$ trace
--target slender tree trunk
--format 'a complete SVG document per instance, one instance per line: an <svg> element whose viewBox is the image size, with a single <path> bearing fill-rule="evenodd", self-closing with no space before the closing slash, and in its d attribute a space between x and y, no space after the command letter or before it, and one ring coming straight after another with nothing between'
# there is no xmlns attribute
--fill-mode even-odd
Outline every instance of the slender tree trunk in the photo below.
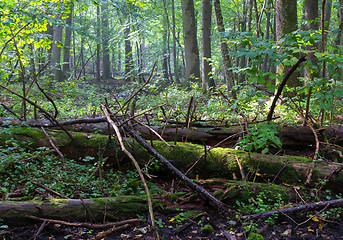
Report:
<svg viewBox="0 0 343 240"><path fill-rule="evenodd" d="M99 82L101 81L101 75L100 60L101 62L100 55L101 50L100 39L100 25L101 27L100 20L100 8L101 7L97 6L97 12L96 29L97 42L96 57L96 81Z"/></svg>
<svg viewBox="0 0 343 240"><path fill-rule="evenodd" d="M65 78L69 78L70 74L70 49L72 37L72 31L71 26L72 28L73 14L74 5L73 1L71 1L69 7L70 12L66 20L65 36L63 58L63 74Z"/></svg>
<svg viewBox="0 0 343 240"><path fill-rule="evenodd" d="M130 38L129 33L130 35L130 27L128 24L125 29L125 72L126 80L130 81L132 78L133 72L132 74L133 69L133 65L132 48Z"/></svg>
<svg viewBox="0 0 343 240"><path fill-rule="evenodd" d="M195 17L194 5L193 0L181 0L182 8L183 27L184 45L186 65L186 74L185 79L200 79L200 72L199 53L197 39L197 25Z"/></svg>
<svg viewBox="0 0 343 240"><path fill-rule="evenodd" d="M337 54L339 53L342 54L342 49L343 41L342 37L343 27L343 0L337 0L337 2L340 6L337 11L338 27L338 29L335 41L336 49L335 47L334 53ZM342 76L342 69L341 69L337 71L340 73L339 76ZM341 80L341 77L340 78Z"/></svg>
<svg viewBox="0 0 343 240"><path fill-rule="evenodd" d="M242 16L242 21L240 22L241 26L241 32L246 32L247 28L246 30L247 24L246 25L247 19L247 1L249 0L243 0L242 3L243 4L242 7L243 11ZM240 59L240 63L239 67L243 69L244 68L245 68L247 64L247 60L246 56L243 55ZM240 83L244 82L245 78L245 75L243 74L238 74L241 76L238 79L238 80ZM246 48L242 43L241 48Z"/></svg>
<svg viewBox="0 0 343 240"><path fill-rule="evenodd" d="M223 62L225 69L224 73L225 73L228 95L231 97L235 97L235 92L233 91L234 81L232 70L228 70L232 67L231 60L228 53L228 48L227 44L225 40L221 40L220 45ZM225 29L222 16L220 2L219 0L214 0L214 7L216 19L217 28L219 33L224 33Z"/></svg>
<svg viewBox="0 0 343 240"><path fill-rule="evenodd" d="M176 39L176 32L175 27L176 29L175 16L175 9L174 0L171 0L172 6L172 27L173 45L173 56L174 70L175 82L178 84L180 84L179 75L177 60L177 56Z"/></svg>
<svg viewBox="0 0 343 240"><path fill-rule="evenodd" d="M210 0L202 0L202 88L206 91L215 86L211 72L211 26L212 18L211 20L212 12L212 1Z"/></svg>
<svg viewBox="0 0 343 240"><path fill-rule="evenodd" d="M102 72L103 70L102 77L105 79L109 79L112 77L111 74L110 53L109 55L109 33L108 10L108 6L106 3L101 6L102 18L102 47L103 57Z"/></svg>
<svg viewBox="0 0 343 240"><path fill-rule="evenodd" d="M287 34L288 34L296 30L298 25L297 20L297 0L276 0L275 4L276 14L276 37L278 41ZM291 87L295 87L300 85L297 74L293 74L288 80L287 85ZM282 65L278 65L278 75L284 76L290 67L290 66L285 67ZM277 80L277 84L281 84Z"/></svg>
<svg viewBox="0 0 343 240"><path fill-rule="evenodd" d="M305 24L301 28L307 31L313 30L317 30L319 29L318 18L319 17L318 12L318 0L304 0L304 6L303 15ZM305 82L308 83L308 82L313 80L315 78L314 77L318 76L318 72L314 69L318 69L318 60L314 53L319 50L318 49L318 45L319 44L315 43L311 46L307 46L305 50L311 51L308 55L308 61L311 62L311 63L313 67L305 67L304 78L305 76ZM312 91L312 87L309 87L307 98L307 100L305 110L305 117L307 120L309 113L309 108Z"/></svg>
<svg viewBox="0 0 343 240"><path fill-rule="evenodd" d="M271 1L273 0L268 0L268 2L266 12L266 27L265 38L268 42L270 38L270 20L271 12L270 14L271 5ZM263 69L264 72L268 72L268 55L266 54L264 58Z"/></svg>
<svg viewBox="0 0 343 240"><path fill-rule="evenodd" d="M62 41L63 27L59 22L58 25L55 27L54 32L52 47L52 53L50 61L50 66L52 67L52 71L51 72L56 80L61 81L63 81L63 76L61 68L61 47L58 45L61 45ZM58 15L56 18L58 21L62 19L59 16Z"/></svg>
<svg viewBox="0 0 343 240"><path fill-rule="evenodd" d="M117 67L118 73L121 73L122 69L121 68L121 46L119 41L118 43L118 54L117 59L118 57L118 63Z"/></svg>

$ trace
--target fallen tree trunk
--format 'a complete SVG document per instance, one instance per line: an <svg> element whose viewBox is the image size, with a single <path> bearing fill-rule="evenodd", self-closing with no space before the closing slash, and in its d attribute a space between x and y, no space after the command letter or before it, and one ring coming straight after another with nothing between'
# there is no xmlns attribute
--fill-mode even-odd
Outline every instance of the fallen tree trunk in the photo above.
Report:
<svg viewBox="0 0 343 240"><path fill-rule="evenodd" d="M51 199L44 201L38 201L36 200L19 202L3 201L0 202L0 216L8 223L14 225L24 225L31 221L25 217L29 215L45 218L44 217L66 220L81 221L87 222L90 221L102 222L104 218L108 221L116 221L122 219L126 219L135 217L139 214L144 214L148 213L148 207L146 203L146 196L116 196L118 197L104 198L85 199L81 201L80 199ZM153 200L153 205L157 208L161 206L158 200Z"/></svg>
<svg viewBox="0 0 343 240"><path fill-rule="evenodd" d="M226 138L231 136L233 137L228 140L220 146L233 146L238 141L239 134L242 130L239 126L235 126L224 128L219 127L205 128L191 128L171 126L152 126L151 128L162 136L166 141L186 141L209 145L214 145ZM310 128L306 126L284 126L279 128L279 135L282 142L283 146L308 146L316 144L315 138ZM96 132L104 134L108 134L108 125L105 118L84 118L67 121L60 124L68 130L73 131L93 133ZM343 146L343 127L339 126L333 126L320 129L319 140L325 142L324 134L330 143ZM150 139L157 140L156 135L152 134L149 129L143 126L137 125L133 127L135 131L139 132L141 137L145 139ZM28 120L29 125L33 127L51 127L51 125L48 121L38 120ZM0 118L0 126L7 122L13 125L20 125L20 120ZM111 132L114 132L111 127Z"/></svg>
<svg viewBox="0 0 343 240"><path fill-rule="evenodd" d="M187 175L194 178L197 175L201 178L223 177L227 179L232 179L234 175L239 178L241 171L238 162L240 163L246 174L247 180L252 179L256 176L257 180L279 183L297 183L305 181L311 161L308 158L287 156L262 155L257 153L249 154L245 152L227 148L216 148L209 151L203 157L199 159L200 156L204 154L204 146L188 143L179 143L175 146L167 146L164 142L154 141L153 146L164 158L172 162L174 166L184 172L198 159L199 160L195 167ZM116 166L119 159L124 159L125 157L121 151L118 143L108 141L108 136L104 135L72 132L74 143L69 139L64 132L56 130L49 130L48 133L62 152L69 158L77 159L87 156L93 156L97 158L99 152L104 157L109 157L108 164L112 163L112 167ZM0 133L0 145L5 145L5 141L13 138L22 141L28 141L33 143L29 147L38 147L45 146L50 147L49 141L41 130L33 128L10 128L5 132ZM340 163L316 161L313 179L321 179L327 176L332 175L329 181L330 187L334 190L343 192L340 186L343 182L343 177L342 166ZM144 164L148 162L151 157L145 149L138 144L131 143L131 147L127 146L140 164ZM170 175L171 172L162 167L159 174Z"/></svg>

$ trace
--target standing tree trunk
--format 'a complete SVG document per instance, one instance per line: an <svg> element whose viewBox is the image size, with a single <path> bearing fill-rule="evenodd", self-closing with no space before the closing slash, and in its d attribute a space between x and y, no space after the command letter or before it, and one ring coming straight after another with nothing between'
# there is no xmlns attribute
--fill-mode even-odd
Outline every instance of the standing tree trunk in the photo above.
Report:
<svg viewBox="0 0 343 240"><path fill-rule="evenodd" d="M303 29L307 31L314 30L318 30L319 26L318 21L319 14L318 16L318 0L304 0L304 10L303 14L305 25L302 26ZM310 62L312 66L312 67L307 66L304 73L305 81L306 83L313 80L315 76L318 76L318 72L316 71L318 63L318 60L314 53L318 50L318 45L319 44L315 43L311 46L307 46L305 50L311 51L308 55L308 62ZM305 119L307 119L309 114L309 108L312 91L312 87L309 87L307 98L307 101L305 109Z"/></svg>
<svg viewBox="0 0 343 240"><path fill-rule="evenodd" d="M211 24L212 18L211 20L212 12L212 1L210 0L202 0L202 88L206 91L215 86L213 78L211 72Z"/></svg>
<svg viewBox="0 0 343 240"><path fill-rule="evenodd" d="M121 66L121 46L119 41L118 43L118 57L117 55L118 61L117 70L120 75L121 73L121 69L122 71Z"/></svg>
<svg viewBox="0 0 343 240"><path fill-rule="evenodd" d="M102 68L103 72L102 73L102 77L105 79L110 79L111 77L111 67L110 63L109 44L109 31L108 12L108 6L105 2L101 7L102 17L102 43L103 61Z"/></svg>
<svg viewBox="0 0 343 240"><path fill-rule="evenodd" d="M97 6L96 31L97 41L96 58L96 78L97 82L100 82L101 78L101 76L100 61L101 61L100 56L101 47L100 42L100 25L101 27L100 20L100 8L101 7Z"/></svg>
<svg viewBox="0 0 343 240"><path fill-rule="evenodd" d="M63 81L63 76L61 68L61 48L60 46L62 42L63 25L60 24L62 23L58 23L54 30L53 40L52 47L52 53L50 61L50 64L52 68L51 72L56 80L59 81ZM57 20L60 21L61 17L57 16Z"/></svg>
<svg viewBox="0 0 343 240"><path fill-rule="evenodd" d="M194 5L193 0L181 0L182 8L183 27L184 45L185 52L186 68L186 74L185 79L188 80L193 78L200 79L200 74L199 53L197 39L197 26L195 16Z"/></svg>
<svg viewBox="0 0 343 240"><path fill-rule="evenodd" d="M128 24L125 28L125 79L129 81L133 79L132 78L133 72L132 74L133 69L133 65L132 48L130 38L130 27Z"/></svg>
<svg viewBox="0 0 343 240"><path fill-rule="evenodd" d="M228 70L232 67L231 60L228 53L228 48L227 44L225 40L221 40L221 41L220 45L223 62L225 69L224 74L225 72L226 83L227 85L228 95L235 98L235 93L232 88L233 88L234 84L234 79L233 75L232 70ZM224 33L225 29L222 16L220 2L219 0L214 0L214 7L216 19L217 28L219 33Z"/></svg>
<svg viewBox="0 0 343 240"><path fill-rule="evenodd" d="M175 80L176 84L180 84L179 75L177 60L177 56L176 41L176 33L175 12L175 7L174 0L171 0L172 8L172 27L173 45L173 54L174 72Z"/></svg>
<svg viewBox="0 0 343 240"><path fill-rule="evenodd" d="M70 50L72 35L72 31L71 26L72 28L73 13L74 5L73 1L71 1L69 7L69 11L70 11L66 20L65 37L65 41L63 55L63 74L65 78L69 78L70 74Z"/></svg>
<svg viewBox="0 0 343 240"><path fill-rule="evenodd" d="M282 37L296 30L298 25L297 20L297 0L276 0L275 4L275 8L276 14L275 13L276 20L275 18L276 24L276 38L278 42ZM289 79L287 83L288 86L293 87L299 86L300 84L296 74L293 74ZM284 76L290 67L290 66L285 67L281 64L280 64L277 71L279 76ZM280 85L280 82L275 83Z"/></svg>

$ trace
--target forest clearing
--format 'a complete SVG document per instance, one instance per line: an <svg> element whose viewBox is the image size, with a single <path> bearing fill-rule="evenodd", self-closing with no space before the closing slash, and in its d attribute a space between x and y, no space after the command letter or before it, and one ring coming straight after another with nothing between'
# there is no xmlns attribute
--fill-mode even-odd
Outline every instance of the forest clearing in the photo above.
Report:
<svg viewBox="0 0 343 240"><path fill-rule="evenodd" d="M342 239L343 233L343 125L342 49L343 0L252 0L248 1L192 0L147 0L51 1L45 0L25 1L0 1L0 201L0 239L226 239L230 240L253 239Z"/></svg>

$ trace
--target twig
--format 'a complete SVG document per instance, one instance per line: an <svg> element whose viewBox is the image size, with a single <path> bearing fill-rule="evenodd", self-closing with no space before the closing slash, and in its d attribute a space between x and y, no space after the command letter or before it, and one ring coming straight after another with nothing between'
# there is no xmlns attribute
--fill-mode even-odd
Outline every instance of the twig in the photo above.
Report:
<svg viewBox="0 0 343 240"><path fill-rule="evenodd" d="M154 129L147 125L140 122L136 120L134 120L134 121L143 126L149 129L149 131L150 131L156 135L160 140L164 142L167 146L172 147L172 145L171 145L164 140L161 135L158 134Z"/></svg>
<svg viewBox="0 0 343 240"><path fill-rule="evenodd" d="M140 223L143 222L143 219L130 219L118 222L111 222L104 224L95 224L83 222L80 223L76 222L76 223L59 220L42 218L34 216L28 215L27 215L24 217L37 221L46 221L51 223L65 225L67 226L82 227L93 229L102 229L109 228L115 226L119 226L123 225L128 224Z"/></svg>
<svg viewBox="0 0 343 240"><path fill-rule="evenodd" d="M39 85L36 81L36 85L38 88L46 98L50 101L53 106L55 110L54 118L56 118L58 114L58 110L57 107L54 102L52 98L47 94L45 92Z"/></svg>
<svg viewBox="0 0 343 240"><path fill-rule="evenodd" d="M151 111L155 109L163 106L167 104L168 103L164 103L159 105L146 110L145 110L142 112L133 116L132 116L121 123L119 127L120 127L124 124L138 117L139 116L144 115L146 113Z"/></svg>
<svg viewBox="0 0 343 240"><path fill-rule="evenodd" d="M31 23L32 23L32 21L28 21L25 25L16 32L4 45L0 53L0 58L1 56L3 53L3 52L8 44L10 42L25 28Z"/></svg>
<svg viewBox="0 0 343 240"><path fill-rule="evenodd" d="M64 199L69 199L69 198L53 190L42 184L35 181L31 181L31 182L39 187L44 189L50 193L56 196L60 197Z"/></svg>
<svg viewBox="0 0 343 240"><path fill-rule="evenodd" d="M49 141L52 147L53 147L60 157L64 165L65 163L66 165L66 161L63 155L56 146L53 141L49 135L42 126L41 128L42 130L44 134L45 134Z"/></svg>
<svg viewBox="0 0 343 240"><path fill-rule="evenodd" d="M154 63L151 73L150 74L150 75L145 83L134 93L130 96L128 100L127 99L123 105L122 105L120 109L116 111L113 115L115 115L119 112L122 111L122 110L131 100L133 98L147 85L152 77L155 67L157 62Z"/></svg>
<svg viewBox="0 0 343 240"><path fill-rule="evenodd" d="M143 147L153 156L161 162L171 171L182 180L184 184L190 188L198 193L201 197L209 202L213 207L220 212L228 212L228 210L226 206L219 200L213 196L208 192L197 184L195 183L186 176L178 169L174 166L160 154L153 148L142 138L132 130L129 126L125 125L124 126L124 130L128 133Z"/></svg>
<svg viewBox="0 0 343 240"><path fill-rule="evenodd" d="M155 224L153 211L152 202L150 195L150 193L143 174L137 162L133 156L126 148L124 145L119 128L116 125L111 118L109 113L105 106L101 104L101 108L105 115L108 121L114 129L121 147L122 151L130 158L138 172L145 189L147 196L147 198L149 210L151 221L152 228L157 231L155 228Z"/></svg>
<svg viewBox="0 0 343 240"><path fill-rule="evenodd" d="M129 224L125 224L125 225L117 227L115 225L112 229L98 233L94 238L91 239L93 240L95 240L106 239L104 238L111 234L115 232L116 231L120 231L126 229L131 226Z"/></svg>
<svg viewBox="0 0 343 240"><path fill-rule="evenodd" d="M17 96L23 99L32 105L36 107L41 111L47 116L49 121L54 122L67 134L69 138L73 141L73 137L72 136L57 120L48 112L43 108L38 105L34 102L26 97L19 94L2 85L0 85L0 87Z"/></svg>
<svg viewBox="0 0 343 240"><path fill-rule="evenodd" d="M42 231L46 225L47 223L46 219L41 225L35 234L34 233L33 240L36 240L38 236Z"/></svg>
<svg viewBox="0 0 343 240"><path fill-rule="evenodd" d="M21 122L25 120L23 119L19 116L10 108L3 103L1 103L1 104L5 110L6 110L13 115L20 121L21 121Z"/></svg>
<svg viewBox="0 0 343 240"><path fill-rule="evenodd" d="M301 56L298 60L287 72L283 78L283 80L278 87L277 91L272 102L270 109L267 116L267 121L271 121L273 115L277 100L278 100L281 93L291 75L299 66L303 61L306 61L307 54Z"/></svg>
<svg viewBox="0 0 343 240"><path fill-rule="evenodd" d="M188 108L186 117L185 121L186 125L186 128L189 128L190 126L191 121L190 116L191 111L194 97L192 96L190 99Z"/></svg>
<svg viewBox="0 0 343 240"><path fill-rule="evenodd" d="M318 202L309 204L301 205L296 207L292 207L280 209L258 214L243 216L242 219L246 220L250 220L258 218L262 220L263 219L267 218L275 214L285 213L285 214L289 213L293 213L293 214L305 211L316 210L331 207L329 208L340 207L343 205L343 199L336 199L334 200L326 201L322 202Z"/></svg>
<svg viewBox="0 0 343 240"><path fill-rule="evenodd" d="M245 175L244 170L241 163L240 162L236 154L235 153L235 157L239 167L242 178L244 181L246 179Z"/></svg>
<svg viewBox="0 0 343 240"><path fill-rule="evenodd" d="M210 147L207 151L207 153L212 149L217 147L221 145L223 143L231 138L232 138L245 132L247 131L242 131L244 132L240 132L232 135L224 139L213 146ZM199 162L202 157L204 157L206 152L201 155L195 160L190 164L187 166L186 167L187 170L185 174L186 176L190 170Z"/></svg>

